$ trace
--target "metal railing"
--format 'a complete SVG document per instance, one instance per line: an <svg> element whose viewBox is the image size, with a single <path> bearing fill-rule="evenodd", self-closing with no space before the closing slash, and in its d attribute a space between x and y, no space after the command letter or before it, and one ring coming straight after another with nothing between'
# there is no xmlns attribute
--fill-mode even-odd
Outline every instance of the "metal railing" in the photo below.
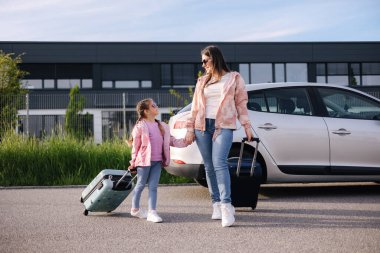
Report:
<svg viewBox="0 0 380 253"><path fill-rule="evenodd" d="M76 131L81 132L85 136L92 136L97 143L115 137L124 137L129 134L137 119L135 108L138 101L145 98L151 98L159 105L161 114L161 120L167 120L170 115L170 111L184 106L183 100L176 97L168 92L135 92L133 93L114 93L102 94L96 93L80 94L84 99L84 107L81 113L75 117L76 122L74 124ZM19 134L23 134L29 136L35 136L40 138L54 134L65 134L66 130L65 126L66 112L70 99L69 94L32 94L22 95L0 95L0 136L9 129L14 130ZM190 100L190 94L183 92L178 92L182 98Z"/></svg>

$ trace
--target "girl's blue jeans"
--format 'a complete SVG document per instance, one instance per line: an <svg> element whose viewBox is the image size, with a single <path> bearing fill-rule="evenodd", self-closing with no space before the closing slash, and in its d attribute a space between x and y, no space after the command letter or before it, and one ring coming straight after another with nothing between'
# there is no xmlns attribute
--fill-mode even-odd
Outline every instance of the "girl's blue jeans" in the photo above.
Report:
<svg viewBox="0 0 380 253"><path fill-rule="evenodd" d="M220 133L214 141L212 140L215 129L215 119L206 119L206 131L195 130L196 141L204 162L205 169L209 192L210 192L212 203L218 202L227 203L231 203L231 183L227 160L232 143L233 133L233 129L221 129Z"/></svg>
<svg viewBox="0 0 380 253"><path fill-rule="evenodd" d="M157 190L161 172L161 168L162 162L160 161L151 161L151 166L145 166L137 167L137 182L133 192L132 205L132 209L140 209L140 200L142 192L146 184L148 184L149 192L148 202L148 206L149 210L156 210L157 198Z"/></svg>

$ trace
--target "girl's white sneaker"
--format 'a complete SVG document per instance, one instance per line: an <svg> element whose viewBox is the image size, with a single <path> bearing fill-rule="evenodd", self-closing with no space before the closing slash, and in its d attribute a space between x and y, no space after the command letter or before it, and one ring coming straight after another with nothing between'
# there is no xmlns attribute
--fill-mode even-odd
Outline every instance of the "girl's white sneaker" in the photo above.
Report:
<svg viewBox="0 0 380 253"><path fill-rule="evenodd" d="M221 220L222 218L221 208L221 204L220 202L216 202L214 203L213 204L213 210L212 217L210 217L214 220Z"/></svg>

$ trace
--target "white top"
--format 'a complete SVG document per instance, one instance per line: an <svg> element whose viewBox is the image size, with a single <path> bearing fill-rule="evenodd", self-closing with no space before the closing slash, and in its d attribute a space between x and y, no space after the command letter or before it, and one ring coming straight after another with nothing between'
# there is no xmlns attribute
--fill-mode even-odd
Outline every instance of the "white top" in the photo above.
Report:
<svg viewBox="0 0 380 253"><path fill-rule="evenodd" d="M205 113L206 118L214 119L216 118L216 114L220 103L222 91L224 85L228 79L230 74L231 73L226 73L226 74L222 76L221 80L213 84L207 86L204 90L204 94L206 102L206 115Z"/></svg>

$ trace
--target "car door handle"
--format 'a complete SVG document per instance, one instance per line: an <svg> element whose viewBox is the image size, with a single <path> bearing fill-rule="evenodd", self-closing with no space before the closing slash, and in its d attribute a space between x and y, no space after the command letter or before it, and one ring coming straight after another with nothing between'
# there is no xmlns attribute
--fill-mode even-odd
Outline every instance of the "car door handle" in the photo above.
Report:
<svg viewBox="0 0 380 253"><path fill-rule="evenodd" d="M276 129L278 128L270 123L266 123L263 125L258 126L258 128L268 130Z"/></svg>
<svg viewBox="0 0 380 253"><path fill-rule="evenodd" d="M340 135L348 135L352 133L343 128L341 128L337 130L333 130L332 133Z"/></svg>

